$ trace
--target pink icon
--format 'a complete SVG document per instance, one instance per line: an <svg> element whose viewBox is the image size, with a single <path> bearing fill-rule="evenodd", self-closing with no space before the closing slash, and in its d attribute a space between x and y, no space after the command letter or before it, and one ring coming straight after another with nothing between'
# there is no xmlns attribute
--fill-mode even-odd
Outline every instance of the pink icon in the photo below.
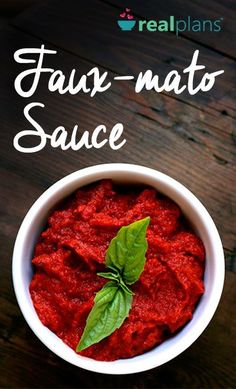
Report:
<svg viewBox="0 0 236 389"><path fill-rule="evenodd" d="M130 13L131 9L129 8L125 8L125 11L120 14L120 17L124 19L125 18L128 20L132 20L134 18L132 14Z"/></svg>

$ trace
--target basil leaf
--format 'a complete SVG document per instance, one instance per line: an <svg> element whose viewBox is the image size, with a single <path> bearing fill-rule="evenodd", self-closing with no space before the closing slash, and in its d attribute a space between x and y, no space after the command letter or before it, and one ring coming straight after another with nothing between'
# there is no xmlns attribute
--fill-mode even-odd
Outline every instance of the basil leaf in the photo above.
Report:
<svg viewBox="0 0 236 389"><path fill-rule="evenodd" d="M124 282L118 272L112 273L114 272L101 272L97 273L97 275L102 277L108 279L118 282L118 283L123 290L127 293L131 295L133 295L133 293Z"/></svg>
<svg viewBox="0 0 236 389"><path fill-rule="evenodd" d="M122 325L125 319L128 315L132 304L132 296L124 292L122 288L120 288L117 282L112 281L105 284L103 288L96 294L94 301L94 305L87 318L86 325L79 343L75 351L79 352L88 347L100 341L113 333L118 328Z"/></svg>
<svg viewBox="0 0 236 389"><path fill-rule="evenodd" d="M106 253L106 264L109 268L113 268L119 271L125 284L132 284L136 282L139 278L144 268L145 260L145 255L148 247L146 237L146 231L150 221L150 216L143 219L121 228L118 232L117 236L113 238L110 244Z"/></svg>
<svg viewBox="0 0 236 389"><path fill-rule="evenodd" d="M112 279L110 280L118 281L119 279L119 275L118 273L116 274L112 272L98 272L97 275L107 279Z"/></svg>
<svg viewBox="0 0 236 389"><path fill-rule="evenodd" d="M150 221L150 217L148 217L124 227L119 230L117 235L111 242L106 253L106 266L112 271L96 273L100 276L112 280L104 285L102 289L96 294L93 307L87 318L85 328L79 343L75 351L79 352L92 345L99 342L110 335L118 328L122 325L125 319L128 315L132 304L132 297L133 293L126 284L131 285L138 280L144 268L145 260L145 256L147 249L146 231Z"/></svg>
<svg viewBox="0 0 236 389"><path fill-rule="evenodd" d="M134 296L134 294L123 281L122 279L119 283L120 287L122 288L124 292L132 296L133 294Z"/></svg>

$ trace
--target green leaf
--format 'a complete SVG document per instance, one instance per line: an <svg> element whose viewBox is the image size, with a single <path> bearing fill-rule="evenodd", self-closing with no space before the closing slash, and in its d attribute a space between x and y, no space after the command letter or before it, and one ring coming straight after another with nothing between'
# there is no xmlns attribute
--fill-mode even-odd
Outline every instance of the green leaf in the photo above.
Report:
<svg viewBox="0 0 236 389"><path fill-rule="evenodd" d="M121 280L119 284L121 288L122 288L124 292L132 296L133 294L134 296L134 294L122 280Z"/></svg>
<svg viewBox="0 0 236 389"><path fill-rule="evenodd" d="M128 315L132 304L132 297L133 293L127 285L135 283L139 278L144 268L145 260L145 256L147 249L146 231L150 221L150 217L146 218L121 228L118 232L117 236L112 240L106 253L106 266L112 271L96 273L99 275L112 281L106 283L100 291L96 294L93 307L87 318L86 325L79 343L75 351L79 352L92 345L99 342L110 335L118 328L122 325L125 319Z"/></svg>
<svg viewBox="0 0 236 389"><path fill-rule="evenodd" d="M115 272L101 272L97 273L97 275L107 279L109 279L117 282L123 290L127 293L131 295L133 295L133 293L124 282L121 277L119 273L115 270L112 270Z"/></svg>
<svg viewBox="0 0 236 389"><path fill-rule="evenodd" d="M120 274L125 284L129 285L135 283L139 278L144 268L145 260L146 260L145 255L148 247L146 237L146 231L150 221L150 216L143 219L121 228L118 232L117 236L113 238L110 244L106 253L106 264L109 268L113 268L117 270Z"/></svg>
<svg viewBox="0 0 236 389"><path fill-rule="evenodd" d="M86 325L79 343L75 351L79 352L92 345L99 342L114 332L116 329L120 327L129 313L132 303L132 296L124 292L117 282L110 281L104 285L104 286L96 295L94 301L94 305L87 318Z"/></svg>
<svg viewBox="0 0 236 389"><path fill-rule="evenodd" d="M119 279L119 275L117 272L116 274L112 272L98 272L97 275L107 279L112 279L110 280L118 281Z"/></svg>

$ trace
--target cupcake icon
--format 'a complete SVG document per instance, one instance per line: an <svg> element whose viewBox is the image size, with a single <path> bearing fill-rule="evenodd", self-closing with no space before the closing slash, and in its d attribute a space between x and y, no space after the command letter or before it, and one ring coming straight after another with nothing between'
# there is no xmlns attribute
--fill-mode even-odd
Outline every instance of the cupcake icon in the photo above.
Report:
<svg viewBox="0 0 236 389"><path fill-rule="evenodd" d="M136 23L136 20L133 20L134 18L132 14L131 13L131 9L127 8L125 8L124 13L123 11L120 15L119 14L120 18L117 22L122 31L131 31L134 27Z"/></svg>

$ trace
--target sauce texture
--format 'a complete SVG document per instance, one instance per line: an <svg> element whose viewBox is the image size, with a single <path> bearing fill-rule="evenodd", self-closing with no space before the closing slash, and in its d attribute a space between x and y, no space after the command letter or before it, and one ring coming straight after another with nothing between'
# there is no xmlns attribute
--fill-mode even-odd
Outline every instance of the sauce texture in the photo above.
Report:
<svg viewBox="0 0 236 389"><path fill-rule="evenodd" d="M52 212L36 246L32 262L36 269L30 285L31 298L41 322L51 330L68 345L75 350L85 327L86 319L93 306L94 296L107 281L95 274L100 271L105 271L105 253L111 240L121 227L150 215L151 220L147 232L148 247L145 268L140 278L131 288L134 293L133 302L129 315L121 327L108 337L84 350L80 354L97 360L110 361L122 358L127 358L144 353L162 342L184 326L191 319L197 302L204 291L203 277L205 264L205 250L200 238L195 235L183 217L180 209L175 203L152 188L116 186L109 180L103 180L92 185L81 188Z"/></svg>

